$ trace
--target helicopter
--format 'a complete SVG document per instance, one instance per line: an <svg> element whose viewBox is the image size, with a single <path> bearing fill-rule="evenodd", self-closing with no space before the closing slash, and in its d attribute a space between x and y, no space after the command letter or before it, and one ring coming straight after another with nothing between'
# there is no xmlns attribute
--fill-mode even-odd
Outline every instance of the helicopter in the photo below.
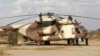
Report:
<svg viewBox="0 0 100 56"><path fill-rule="evenodd" d="M9 42L11 44L17 44L17 34L15 33L15 35L11 33L12 32L17 32L23 35L24 38L29 39L33 41L36 41L34 42L38 45L42 45L41 44L43 41L45 45L50 45L50 41L56 41L63 40L67 40L68 44L69 45L73 44L78 45L79 43L78 39L81 38L81 39L85 39L85 42L87 46L88 44L88 33L84 26L80 24L77 20L74 21L72 17L79 17L93 19L100 20L100 19L95 18L87 17L72 15L66 15L51 13L42 13L38 14L24 15L20 15L22 16L31 16L27 18L26 18L10 23L5 26L2 26L0 27L2 31L10 32L10 33L9 39L10 37ZM37 17L33 23L30 23L16 26L12 24L25 20L26 20L30 18L31 18L35 17L32 15L37 15L38 17L38 19ZM5 18L0 18L0 19L11 18L13 17L3 17ZM65 18L61 16L68 16L68 18ZM16 17L21 17L19 16L13 16ZM15 37L15 39L12 38Z"/></svg>

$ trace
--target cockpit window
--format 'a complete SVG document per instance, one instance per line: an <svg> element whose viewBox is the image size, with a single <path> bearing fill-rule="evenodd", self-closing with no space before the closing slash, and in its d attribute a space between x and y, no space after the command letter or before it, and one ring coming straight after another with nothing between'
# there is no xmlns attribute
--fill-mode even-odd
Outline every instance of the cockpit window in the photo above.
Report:
<svg viewBox="0 0 100 56"><path fill-rule="evenodd" d="M75 32L79 34L85 32L85 30L82 26L81 28L75 28Z"/></svg>
<svg viewBox="0 0 100 56"><path fill-rule="evenodd" d="M76 31L79 35L80 32L80 29L79 28L75 28L75 33Z"/></svg>
<svg viewBox="0 0 100 56"><path fill-rule="evenodd" d="M85 31L84 27L81 27L81 31L84 32Z"/></svg>

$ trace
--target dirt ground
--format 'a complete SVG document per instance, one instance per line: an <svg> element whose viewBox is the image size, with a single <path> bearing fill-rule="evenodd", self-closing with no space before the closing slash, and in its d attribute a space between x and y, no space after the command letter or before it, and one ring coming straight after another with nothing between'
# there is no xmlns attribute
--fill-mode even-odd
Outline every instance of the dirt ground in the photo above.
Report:
<svg viewBox="0 0 100 56"><path fill-rule="evenodd" d="M67 44L66 41L60 41L52 42L51 45L50 45L44 46L46 45L37 46L33 44L21 44L17 46L10 46L7 44L6 43L0 44L0 54L1 52L0 56L100 56L100 41L96 40L89 40L89 45L87 46L84 45L84 43L80 43L80 45L76 46L69 46L65 44Z"/></svg>

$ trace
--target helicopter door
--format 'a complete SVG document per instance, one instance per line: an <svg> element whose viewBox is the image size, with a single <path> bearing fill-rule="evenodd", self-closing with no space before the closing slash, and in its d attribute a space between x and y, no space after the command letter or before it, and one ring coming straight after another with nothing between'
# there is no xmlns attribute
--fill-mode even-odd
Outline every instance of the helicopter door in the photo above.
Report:
<svg viewBox="0 0 100 56"><path fill-rule="evenodd" d="M64 39L75 38L75 34L73 34L73 29L75 29L74 25L62 25L61 29L61 33L62 39Z"/></svg>

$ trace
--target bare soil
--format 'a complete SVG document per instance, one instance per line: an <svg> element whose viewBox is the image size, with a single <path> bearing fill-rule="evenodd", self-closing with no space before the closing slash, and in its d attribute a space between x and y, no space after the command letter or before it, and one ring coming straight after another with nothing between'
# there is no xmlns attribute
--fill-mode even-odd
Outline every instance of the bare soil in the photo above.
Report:
<svg viewBox="0 0 100 56"><path fill-rule="evenodd" d="M21 43L22 40L18 42L20 43L20 44L16 46L9 46L7 43L7 37L5 38L4 36L1 40L0 38L0 56L100 56L100 41L96 39L91 39L89 40L89 44L87 47L84 42L80 42L80 45L76 46L71 46L67 45L67 42L65 41L53 41L52 40L51 45L44 45L38 46L34 44L30 43L22 44L22 41Z"/></svg>
<svg viewBox="0 0 100 56"><path fill-rule="evenodd" d="M6 44L0 44L0 49L2 54L0 56L100 56L100 41L94 40L90 40L89 42L89 46L85 46L85 44L84 43L80 43L80 45L78 46L69 46L65 44L67 44L66 41L60 41L52 42L51 45L50 45L44 46L46 45L37 46L34 44L21 44L17 46L9 46L9 45L5 43Z"/></svg>

